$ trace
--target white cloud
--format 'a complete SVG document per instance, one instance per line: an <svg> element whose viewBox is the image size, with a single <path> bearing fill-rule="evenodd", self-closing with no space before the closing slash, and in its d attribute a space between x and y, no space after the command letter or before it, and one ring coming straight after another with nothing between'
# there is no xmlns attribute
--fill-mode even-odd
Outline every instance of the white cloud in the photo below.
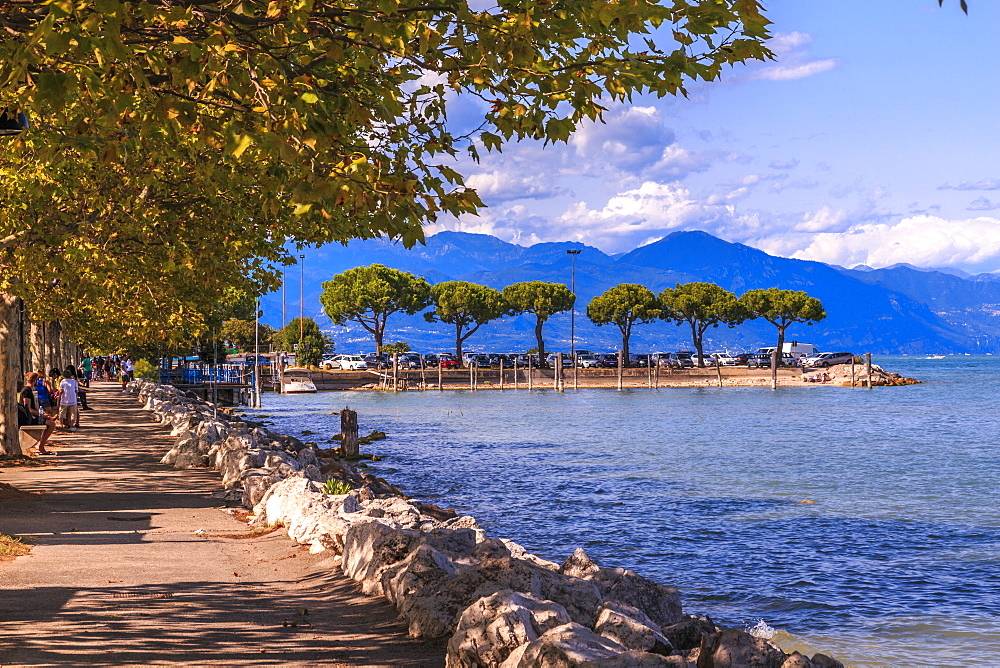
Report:
<svg viewBox="0 0 1000 668"><path fill-rule="evenodd" d="M940 190L1000 190L1000 179L992 178L985 178L975 182L964 181L954 186L947 184L942 185L937 188Z"/></svg>
<svg viewBox="0 0 1000 668"><path fill-rule="evenodd" d="M775 63L752 68L748 78L754 80L788 81L805 78L835 69L840 62L834 58L824 58L818 59L811 56L807 47L813 38L809 34L797 32L777 34L766 43L775 54Z"/></svg>
<svg viewBox="0 0 1000 668"><path fill-rule="evenodd" d="M1000 203L995 203L985 197L979 197L971 202L966 208L968 211L982 211L995 210L1000 208Z"/></svg>
<svg viewBox="0 0 1000 668"><path fill-rule="evenodd" d="M497 169L492 171L473 174L466 179L466 185L475 189L484 200L488 201L493 200L502 201L518 199L542 199L556 196L566 192L561 188L554 186L552 182L548 180L539 179L532 175Z"/></svg>
<svg viewBox="0 0 1000 668"><path fill-rule="evenodd" d="M1000 219L988 217L980 217L964 220L948 220L937 216L921 215L905 218L893 223L857 225L845 231L816 234L804 249L792 254L793 257L833 263L845 266L864 264L875 267L881 267L903 262L925 267L946 266L974 267L988 263L1000 263Z"/></svg>

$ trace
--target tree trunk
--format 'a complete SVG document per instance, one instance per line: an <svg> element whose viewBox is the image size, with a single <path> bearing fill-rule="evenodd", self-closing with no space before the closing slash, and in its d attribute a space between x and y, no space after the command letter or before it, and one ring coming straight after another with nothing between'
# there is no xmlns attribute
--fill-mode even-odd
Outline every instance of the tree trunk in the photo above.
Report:
<svg viewBox="0 0 1000 668"><path fill-rule="evenodd" d="M382 352L383 344L384 328L376 328L375 332L376 354L381 356Z"/></svg>
<svg viewBox="0 0 1000 668"><path fill-rule="evenodd" d="M19 435L17 416L18 386L23 383L23 377L19 377L19 361L21 353L19 346L19 321L20 311L17 298L7 293L0 293L0 382L2 386L0 393L0 447L5 453L15 454L20 452Z"/></svg>
<svg viewBox="0 0 1000 668"><path fill-rule="evenodd" d="M627 366L629 362L629 350L630 330L630 326L620 327L622 338L622 350L624 358L624 364Z"/></svg>
<svg viewBox="0 0 1000 668"><path fill-rule="evenodd" d="M539 357L539 367L546 367L546 361L543 338L542 337L542 330L544 322L543 318L536 318L535 332L537 349Z"/></svg>
<svg viewBox="0 0 1000 668"><path fill-rule="evenodd" d="M456 340L455 344L456 356L459 361L460 366L463 362L463 339L461 335L462 333L462 326L456 323ZM440 359L439 364L440 366Z"/></svg>
<svg viewBox="0 0 1000 668"><path fill-rule="evenodd" d="M35 371L45 368L44 351L44 333L45 323L32 321L30 324L29 341L30 353L30 370Z"/></svg>
<svg viewBox="0 0 1000 668"><path fill-rule="evenodd" d="M696 365L700 368L704 368L703 338L702 339L703 332L699 331L695 322L694 321L690 321L692 332L693 341L696 351L698 361Z"/></svg>
<svg viewBox="0 0 1000 668"><path fill-rule="evenodd" d="M777 348L772 354L772 389L777 389L777 375L778 365L782 358L782 352L784 341L785 331L787 326L777 326L778 334Z"/></svg>

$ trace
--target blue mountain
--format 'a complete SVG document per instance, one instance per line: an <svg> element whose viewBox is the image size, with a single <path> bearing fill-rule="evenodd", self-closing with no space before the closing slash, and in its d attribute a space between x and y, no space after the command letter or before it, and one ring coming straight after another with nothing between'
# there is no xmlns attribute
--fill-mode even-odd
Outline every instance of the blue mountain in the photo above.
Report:
<svg viewBox="0 0 1000 668"><path fill-rule="evenodd" d="M828 318L812 326L792 326L787 338L813 342L821 348L880 353L985 352L1000 348L1000 314L1000 283L991 276L964 278L958 275L901 266L880 270L847 270L820 263L773 256L743 244L727 242L703 232L678 232L622 255L613 256L578 242L546 243L523 247L483 234L444 232L428 237L425 244L409 249L385 239L361 240L304 251L304 265L286 270L285 320L299 315L300 275L304 276L302 313L315 318L335 338L341 351L369 351L374 347L369 335L358 326L337 327L323 313L318 300L323 281L351 267L379 263L419 275L434 283L446 280L468 280L500 289L514 282L533 280L572 283L574 259L566 250L581 250L575 257L575 286L578 297L575 319L576 348L611 351L621 344L617 327L596 327L585 317L586 305L595 296L620 283L639 283L656 292L682 282L709 280L739 294L749 289L775 287L805 291L823 301ZM507 318L484 327L466 343L470 350L519 351L534 346L531 318ZM418 351L450 350L454 333L444 325L428 323L419 315L390 318L389 340L406 340ZM773 343L774 327L760 321L708 331L706 346L738 351ZM691 348L687 328L660 322L637 327L632 340L633 351L664 351ZM546 346L553 350L569 350L571 315L559 314L545 324ZM264 298L264 321L279 327L282 319L281 292Z"/></svg>

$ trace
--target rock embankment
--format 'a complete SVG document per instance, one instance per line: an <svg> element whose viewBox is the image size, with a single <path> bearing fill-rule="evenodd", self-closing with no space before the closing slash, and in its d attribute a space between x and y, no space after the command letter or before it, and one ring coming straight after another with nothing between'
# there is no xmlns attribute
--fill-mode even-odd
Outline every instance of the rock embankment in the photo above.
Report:
<svg viewBox="0 0 1000 668"><path fill-rule="evenodd" d="M446 665L452 668L548 666L724 668L742 666L785 668L831 668L843 665L824 655L787 654L766 640L737 629L720 629L708 618L684 614L678 592L623 568L600 568L579 548L562 565L542 559L509 540L488 536L475 520L407 499L386 481L355 470L344 462L324 463L315 448L224 413L172 387L139 380L128 385L156 420L170 427L177 441L161 462L178 468L209 467L219 470L229 498L253 510L252 522L260 526L283 525L293 541L334 555L345 575L358 582L365 593L385 597L396 607L413 637L447 641ZM324 483L329 479L346 481L354 488L347 494L325 494Z"/></svg>
<svg viewBox="0 0 1000 668"><path fill-rule="evenodd" d="M813 382L860 387L868 385L869 376L864 365L855 365L852 376L852 368L850 364L839 364L828 368L804 370L802 378L803 382ZM899 386L921 384L919 380L902 376L901 374L884 370L880 366L873 364L871 368L871 386Z"/></svg>

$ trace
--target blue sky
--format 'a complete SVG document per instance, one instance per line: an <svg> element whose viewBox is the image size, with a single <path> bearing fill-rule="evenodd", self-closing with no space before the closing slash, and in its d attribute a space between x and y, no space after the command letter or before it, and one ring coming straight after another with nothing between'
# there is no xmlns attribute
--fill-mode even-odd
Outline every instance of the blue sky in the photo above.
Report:
<svg viewBox="0 0 1000 668"><path fill-rule="evenodd" d="M613 253L626 251L680 229L699 229L779 255L840 264L882 266L905 262L927 267L952 266L975 272L1000 270L1000 123L997 119L1000 65L995 28L1000 25L1000 2L973 0L967 17L953 0L938 8L937 0L838 0L834 2L783 1L766 3L773 30L776 61L729 70L720 81L691 86L689 99L638 99L630 106L612 106L603 123L583 126L567 145L515 144L462 169L490 207L480 215L439 221L427 233L448 229L488 233L519 244L576 239ZM460 118L465 102L459 100L454 111Z"/></svg>

